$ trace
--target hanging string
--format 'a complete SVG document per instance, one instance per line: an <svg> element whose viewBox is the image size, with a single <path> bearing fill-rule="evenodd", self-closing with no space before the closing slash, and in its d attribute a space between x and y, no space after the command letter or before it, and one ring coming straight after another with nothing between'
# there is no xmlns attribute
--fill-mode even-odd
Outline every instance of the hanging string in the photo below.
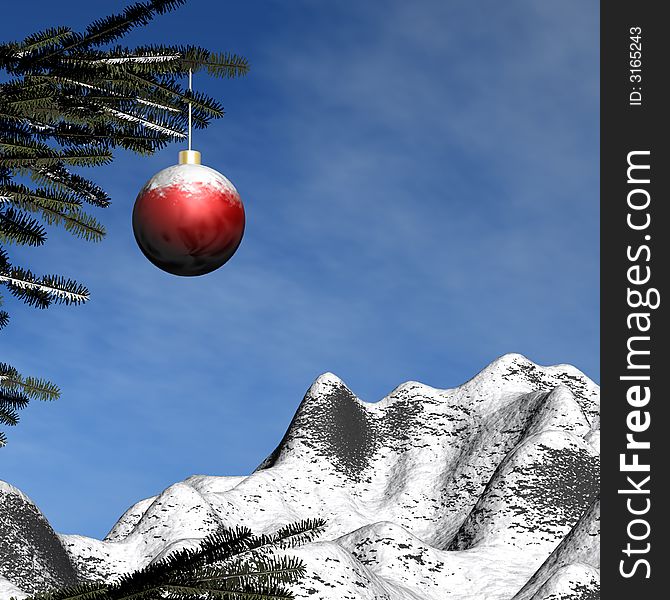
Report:
<svg viewBox="0 0 670 600"><path fill-rule="evenodd" d="M189 98L188 111L188 150L191 151L192 147L191 141L192 137L192 104ZM189 93L192 93L192 70L193 69L189 68Z"/></svg>

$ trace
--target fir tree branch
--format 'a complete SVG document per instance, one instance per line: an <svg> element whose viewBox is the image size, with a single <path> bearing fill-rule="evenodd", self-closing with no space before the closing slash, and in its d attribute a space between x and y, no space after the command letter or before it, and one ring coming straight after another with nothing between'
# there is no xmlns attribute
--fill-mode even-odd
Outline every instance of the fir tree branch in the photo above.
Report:
<svg viewBox="0 0 670 600"><path fill-rule="evenodd" d="M19 420L19 416L17 412L12 409L4 408L0 405L0 424L7 426L13 426L17 425Z"/></svg>
<svg viewBox="0 0 670 600"><path fill-rule="evenodd" d="M249 547L245 550L244 554L251 554L281 548L289 548L298 546L309 542L322 534L326 522L322 519L307 519L287 525L281 528L273 534L266 534L255 537Z"/></svg>
<svg viewBox="0 0 670 600"><path fill-rule="evenodd" d="M253 580L266 580L272 583L292 583L304 576L305 570L304 562L294 557L283 557L278 560L269 560L262 557L258 557L250 562L241 562L237 564L227 564L225 570L209 566L198 572L196 579L200 584L230 582L246 584Z"/></svg>
<svg viewBox="0 0 670 600"><path fill-rule="evenodd" d="M122 37L132 29L138 26L145 25L158 14L164 14L171 11L184 4L187 0L150 0L146 3L137 3L126 8L123 13L97 20L89 26L79 46L99 45L108 43Z"/></svg>
<svg viewBox="0 0 670 600"><path fill-rule="evenodd" d="M61 58L62 62L69 67L76 66L89 67L95 69L102 67L117 66L127 67L132 64L133 69L138 69L150 73L165 72L166 67L171 73L175 70L170 63L178 63L182 58L180 53L175 50L170 53L170 48L148 46L131 49L119 47L108 51L95 53L91 52L86 56L73 55ZM124 73L130 69L123 69L119 73Z"/></svg>
<svg viewBox="0 0 670 600"><path fill-rule="evenodd" d="M24 116L22 116L17 112L12 111L10 108L5 106L5 107L0 108L0 119L16 123L22 123L26 120Z"/></svg>
<svg viewBox="0 0 670 600"><path fill-rule="evenodd" d="M192 46L181 47L182 60L181 65L186 73L190 68L194 73L204 68L210 76L233 78L245 75L249 69L249 64L247 59L233 53L214 53L203 48Z"/></svg>
<svg viewBox="0 0 670 600"><path fill-rule="evenodd" d="M42 226L33 218L10 207L5 209L0 209L0 240L10 243L16 243L21 245L40 246L46 241L46 232Z"/></svg>
<svg viewBox="0 0 670 600"><path fill-rule="evenodd" d="M110 203L110 199L106 192L92 182L76 174L71 173L62 165L56 165L48 167L41 167L37 165L30 165L28 168L34 181L45 184L74 193L90 204L100 207L107 207Z"/></svg>
<svg viewBox="0 0 670 600"><path fill-rule="evenodd" d="M128 100L170 112L176 110L173 107L161 105L162 104L137 96L126 96L113 90L101 86L83 82L75 79L64 77L59 77L58 81L72 85L85 90L92 90L102 92L104 96L97 96L89 94L86 96L86 100L95 104L95 100L109 99Z"/></svg>
<svg viewBox="0 0 670 600"><path fill-rule="evenodd" d="M170 136L174 138L179 138L183 139L187 137L185 132L151 121L133 113L121 111L107 106L102 106L103 110L120 120L142 125L147 128ZM0 159L0 165L2 164Z"/></svg>
<svg viewBox="0 0 670 600"><path fill-rule="evenodd" d="M147 46L131 49L120 46L106 51L88 52L86 57L76 54L61 57L61 64L69 68L74 65L84 68L87 67L102 73L110 67L109 73L117 72L121 73L130 72L137 73L185 75L190 71L197 72L205 69L210 76L233 78L243 76L249 72L249 64L247 59L234 53L214 53L202 47L190 45L186 46L164 46ZM127 67L122 71L113 70L117 66Z"/></svg>
<svg viewBox="0 0 670 600"><path fill-rule="evenodd" d="M248 528L239 526L233 529L223 528L218 532L207 537L203 540L197 550L183 549L172 554L156 565L150 565L145 569L150 574L157 569L161 571L174 572L183 569L191 569L201 567L226 560L234 556L238 556L250 548L256 538Z"/></svg>
<svg viewBox="0 0 670 600"><path fill-rule="evenodd" d="M73 31L68 27L54 27L31 35L24 39L22 43L18 45L18 50L16 56L20 58L38 50L56 47L61 45L73 36Z"/></svg>
<svg viewBox="0 0 670 600"><path fill-rule="evenodd" d="M281 586L251 587L244 589L221 590L215 589L207 589L203 595L204 590L196 586L183 586L173 585L164 585L162 589L169 594L171 592L178 597L183 598L206 597L210 599L233 600L293 600L295 597L293 593ZM130 600L133 596L129 596L118 599L121 600Z"/></svg>
<svg viewBox="0 0 670 600"><path fill-rule="evenodd" d="M24 409L29 403L29 399L27 395L16 390L4 389L0 384L0 406L13 409Z"/></svg>
<svg viewBox="0 0 670 600"><path fill-rule="evenodd" d="M8 257L5 251L0 246L0 272L9 269L11 266L9 262ZM0 310L0 330L4 329L9 323L10 318L9 313L3 310ZM2 368L5 367L9 368L8 365L4 365L4 363L0 363L0 375L2 372ZM3 298L0 294L0 307L3 303ZM0 395L0 403L2 402L1 393ZM0 196L0 202L3 200Z"/></svg>
<svg viewBox="0 0 670 600"><path fill-rule="evenodd" d="M14 367L5 363L0 363L0 388L17 392L21 394L13 400L13 407L18 408L24 408L28 401L27 398L37 399L45 401L51 401L57 399L60 393L59 388L52 383L43 379L39 379L32 377L28 377L24 378Z"/></svg>
<svg viewBox="0 0 670 600"><path fill-rule="evenodd" d="M171 81L159 81L158 79L133 73L129 73L128 78L144 88L149 90L149 97L151 97L151 92L159 94L158 98L162 98L164 102L175 102L181 105L185 113L190 100L193 109L194 123L196 127L201 128L207 125L206 117L221 118L224 114L223 107L203 94L197 93L190 93Z"/></svg>
<svg viewBox="0 0 670 600"><path fill-rule="evenodd" d="M30 399L53 400L59 396L59 389L50 382L32 377L23 378L14 367L5 363L0 363L0 424L7 426L13 426L17 424L19 419L18 411L24 409L29 403ZM5 446L7 438L4 433L0 431L0 447Z"/></svg>
<svg viewBox="0 0 670 600"><path fill-rule="evenodd" d="M15 201L33 204L39 206L47 206L63 210L80 208L82 200L72 194L56 191L45 188L32 189L22 184L17 184L13 182L0 184L0 195L4 197L11 202Z"/></svg>
<svg viewBox="0 0 670 600"><path fill-rule="evenodd" d="M0 167L6 167L10 168L32 166L52 167L62 164L74 166L100 166L111 163L113 157L109 151L103 148L84 148L68 149L60 153L55 152L48 148L44 150L39 150L27 145L21 151L15 150L0 155Z"/></svg>
<svg viewBox="0 0 670 600"><path fill-rule="evenodd" d="M285 548L292 548L312 541L323 533L326 523L324 519L308 519L287 525L281 528L271 536L274 542L278 547Z"/></svg>
<svg viewBox="0 0 670 600"><path fill-rule="evenodd" d="M185 549L180 550L140 570L126 574L111 584L89 584L64 589L56 592L34 596L27 600L154 600L158 598L171 598L177 600L288 600L294 598L293 593L284 586L299 581L305 574L304 563L295 557L258 557L252 562L243 561L223 564L220 559L237 555L269 536L253 536L247 528L238 527L234 529L223 528L219 533L205 539L196 550ZM321 521L304 521L284 528L270 537L286 539L294 536L300 531L315 530Z"/></svg>
<svg viewBox="0 0 670 600"><path fill-rule="evenodd" d="M103 225L98 222L93 216L89 215L77 208L68 208L64 209L46 200L34 198L30 201L14 199L9 202L18 208L32 212L39 212L42 216L47 224L52 225L63 225L66 230L83 239L94 242L98 242L102 240L106 233Z"/></svg>
<svg viewBox="0 0 670 600"><path fill-rule="evenodd" d="M74 166L82 166L89 167L106 165L112 162L113 158L112 154L107 149L101 148L90 147L86 148L80 148L68 149L57 155L62 163Z"/></svg>
<svg viewBox="0 0 670 600"><path fill-rule="evenodd" d="M104 127L99 125L93 126L63 122L59 122L38 135L46 139L52 139L62 146L77 146L95 144L113 148L118 146L129 149L141 154L149 154L167 144L168 140L164 135L148 131L138 126L125 124L118 126L110 124Z"/></svg>
<svg viewBox="0 0 670 600"><path fill-rule="evenodd" d="M50 78L42 76L27 74L19 78L12 79L2 84L3 96L4 98L9 99L28 94L39 88L49 87L53 87L53 84Z"/></svg>
<svg viewBox="0 0 670 600"><path fill-rule="evenodd" d="M19 375L0 375L0 386L11 390L18 391L29 398L45 401L53 401L59 398L60 394L59 388L49 381L32 377L23 378Z"/></svg>
<svg viewBox="0 0 670 600"><path fill-rule="evenodd" d="M59 162L58 158L49 153L27 153L13 152L13 153L0 154L0 166L12 168L23 167L34 165L37 166L50 166L58 164Z"/></svg>
<svg viewBox="0 0 670 600"><path fill-rule="evenodd" d="M48 275L37 278L31 271L18 267L11 267L10 269L0 272L0 283L4 283L13 295L21 299L28 304L42 308L47 308L51 303L72 304L80 304L89 300L89 292L85 287L72 280L53 275Z"/></svg>
<svg viewBox="0 0 670 600"><path fill-rule="evenodd" d="M30 139L24 134L20 132L5 133L5 137L0 137L0 147L11 153L18 152L28 153L36 156L40 155L48 157L57 157L57 153L45 144ZM5 154L0 157L11 156L11 154Z"/></svg>
<svg viewBox="0 0 670 600"><path fill-rule="evenodd" d="M29 111L33 111L37 109L45 109L49 108L56 109L57 107L54 101L56 93L55 91L50 93L39 96L33 96L11 100L7 101L8 106L23 112Z"/></svg>
<svg viewBox="0 0 670 600"><path fill-rule="evenodd" d="M44 56L39 62L45 62L58 55L78 49L83 49L93 46L104 45L122 37L136 27L148 24L156 14L163 14L172 10L185 3L186 0L151 0L147 2L139 2L127 7L122 13L96 20L89 26L83 35L77 35L74 40L61 46L59 49Z"/></svg>

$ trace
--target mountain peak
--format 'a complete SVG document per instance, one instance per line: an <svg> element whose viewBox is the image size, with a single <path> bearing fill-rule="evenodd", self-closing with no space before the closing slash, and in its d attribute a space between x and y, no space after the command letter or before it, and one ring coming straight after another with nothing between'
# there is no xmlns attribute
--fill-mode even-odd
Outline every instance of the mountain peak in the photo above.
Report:
<svg viewBox="0 0 670 600"><path fill-rule="evenodd" d="M12 485L6 482L0 480L0 496L14 496L22 500L23 502L34 505L34 502L24 493L19 489Z"/></svg>
<svg viewBox="0 0 670 600"><path fill-rule="evenodd" d="M336 375L331 372L325 372L317 377L312 384L307 392L306 396L318 397L331 390L336 387L341 387L349 389L345 383Z"/></svg>

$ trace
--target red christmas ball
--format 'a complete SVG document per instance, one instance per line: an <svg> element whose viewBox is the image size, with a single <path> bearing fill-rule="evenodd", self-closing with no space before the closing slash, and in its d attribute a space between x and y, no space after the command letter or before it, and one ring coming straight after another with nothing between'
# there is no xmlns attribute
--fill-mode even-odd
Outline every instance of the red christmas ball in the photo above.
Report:
<svg viewBox="0 0 670 600"><path fill-rule="evenodd" d="M245 224L244 208L238 192L226 177L211 168L198 164L179 164L162 170L149 180L138 194L134 207L132 221L135 238L142 252L157 267L171 274L183 276L194 276L206 274L225 264L234 254L241 242Z"/></svg>

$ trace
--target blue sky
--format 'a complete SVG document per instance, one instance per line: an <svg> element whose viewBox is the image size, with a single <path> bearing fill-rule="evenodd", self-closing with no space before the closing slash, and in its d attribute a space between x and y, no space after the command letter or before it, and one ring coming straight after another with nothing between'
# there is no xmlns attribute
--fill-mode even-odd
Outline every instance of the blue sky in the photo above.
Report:
<svg viewBox="0 0 670 600"><path fill-rule="evenodd" d="M0 335L1 358L23 372L50 378L62 387L62 398L55 404L33 403L0 453L0 476L31 495L58 531L103 537L128 505L194 473L233 475L249 473L277 445L310 382L323 371L336 372L363 400L376 401L410 378L441 388L459 385L501 354L519 351L540 364L571 363L599 380L598 2L570 0L564 2L419 0L325 2L314 0L223 2L195 0L132 34L127 42L193 43L247 55L253 68L247 79L219 81L195 76L194 85L223 101L227 116L193 138L205 163L229 176L245 201L248 230L235 258L220 270L202 278L177 278L161 272L144 259L133 240L130 219L136 193L156 171L176 162L177 144L148 159L120 153L112 165L88 173L112 195L113 205L97 214L108 227L108 239L94 246L54 229L41 249L11 248L12 257L39 272L58 272L85 282L93 295L87 306L37 311L11 301L12 322ZM94 18L118 10L119 1L14 2L3 10L3 39L12 40L57 23L81 28Z"/></svg>

